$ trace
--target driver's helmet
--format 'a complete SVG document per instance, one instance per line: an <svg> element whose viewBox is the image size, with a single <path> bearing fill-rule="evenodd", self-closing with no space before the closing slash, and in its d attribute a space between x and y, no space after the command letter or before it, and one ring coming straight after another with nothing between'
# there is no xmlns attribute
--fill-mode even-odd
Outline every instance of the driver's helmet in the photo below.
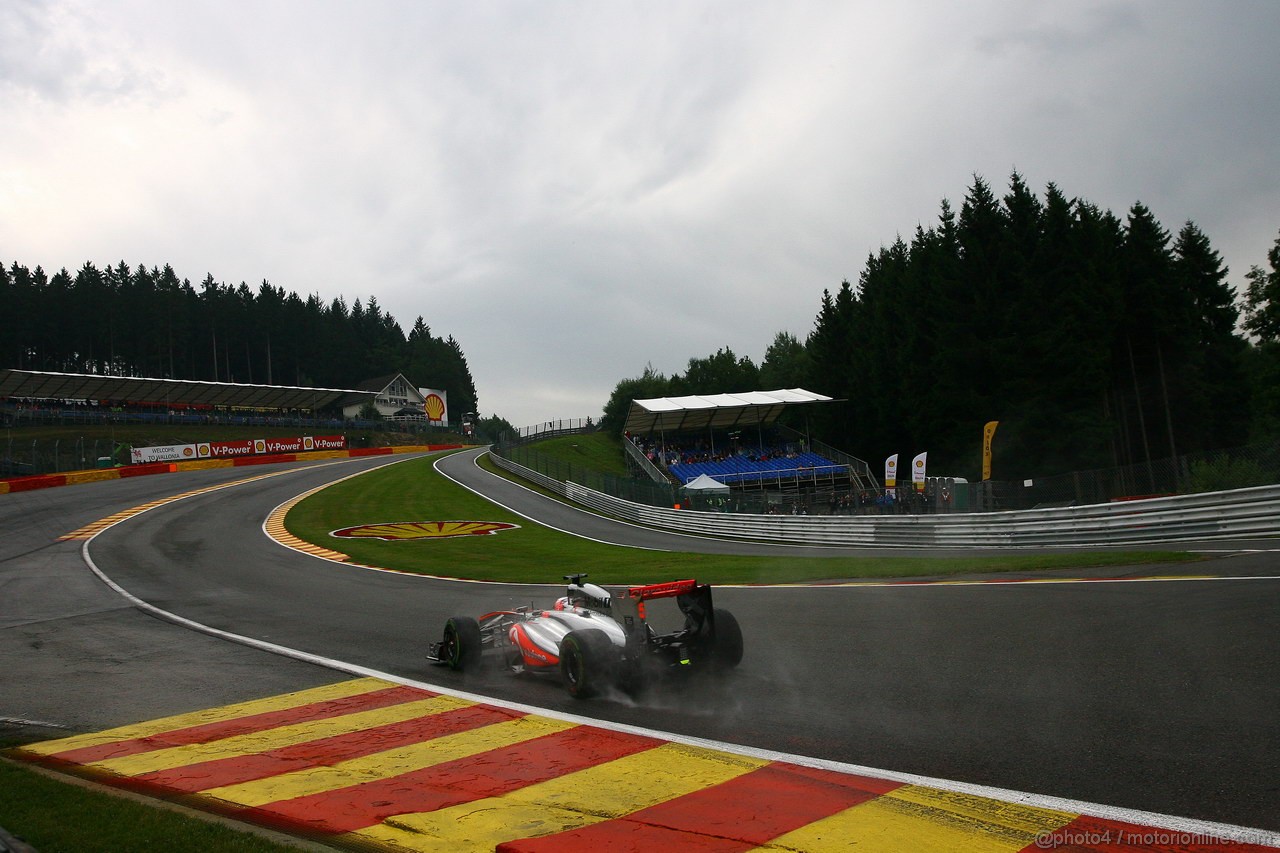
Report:
<svg viewBox="0 0 1280 853"><path fill-rule="evenodd" d="M557 611L571 610L574 608L571 599L567 596L557 599L554 605L554 609Z"/></svg>

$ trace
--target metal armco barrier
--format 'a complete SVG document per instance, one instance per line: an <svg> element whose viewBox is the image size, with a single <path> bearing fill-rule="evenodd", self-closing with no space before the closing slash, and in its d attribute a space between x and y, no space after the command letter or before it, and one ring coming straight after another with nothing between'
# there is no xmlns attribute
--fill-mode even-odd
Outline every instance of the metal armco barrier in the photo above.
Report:
<svg viewBox="0 0 1280 853"><path fill-rule="evenodd" d="M490 453L494 464L590 509L631 522L687 533L787 543L881 546L996 547L1170 543L1188 540L1280 537L1280 485L1074 507L973 514L857 516L789 516L728 514L663 508L629 502L574 483L562 483Z"/></svg>

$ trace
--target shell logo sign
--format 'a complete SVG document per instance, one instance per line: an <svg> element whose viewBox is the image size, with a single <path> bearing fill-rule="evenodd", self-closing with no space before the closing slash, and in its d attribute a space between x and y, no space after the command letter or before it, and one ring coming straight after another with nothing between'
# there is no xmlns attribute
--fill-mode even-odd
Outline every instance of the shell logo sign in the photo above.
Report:
<svg viewBox="0 0 1280 853"><path fill-rule="evenodd" d="M425 397L424 404L424 411L429 421L441 421L445 419L446 405L444 400L438 393L432 392Z"/></svg>
<svg viewBox="0 0 1280 853"><path fill-rule="evenodd" d="M423 539L437 539L467 536L491 535L504 530L518 529L518 525L509 523L474 521L435 521L431 522L407 522L360 525L332 531L330 535L339 538L361 538L380 539L384 541L401 541Z"/></svg>

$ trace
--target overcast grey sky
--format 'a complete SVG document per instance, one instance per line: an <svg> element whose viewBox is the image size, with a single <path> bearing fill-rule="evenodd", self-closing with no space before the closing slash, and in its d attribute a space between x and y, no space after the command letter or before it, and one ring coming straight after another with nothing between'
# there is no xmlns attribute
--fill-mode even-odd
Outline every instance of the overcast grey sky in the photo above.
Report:
<svg viewBox="0 0 1280 853"><path fill-rule="evenodd" d="M1238 287L1280 234L1280 2L1265 0L1034 3L1020 0L949 2L696 2L384 2L191 2L39 2L3 0L0 4L0 262L74 271L85 262L172 265L182 278L272 284L326 299L375 297L407 330L421 314L437 336L455 336L469 359L483 415L498 414L518 427L556 418L598 416L615 384L651 366L669 375L725 346L759 364L777 332L808 335L826 289L857 278L869 253L935 220L944 196L958 206L977 173L1002 195L1015 168L1041 195L1048 182L1121 215L1141 200L1172 233L1193 219L1223 256Z"/></svg>

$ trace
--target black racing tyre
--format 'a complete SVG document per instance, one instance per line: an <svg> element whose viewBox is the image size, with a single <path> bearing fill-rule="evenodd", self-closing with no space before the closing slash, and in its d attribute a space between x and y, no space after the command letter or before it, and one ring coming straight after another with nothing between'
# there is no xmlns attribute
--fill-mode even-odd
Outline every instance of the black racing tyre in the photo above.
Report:
<svg viewBox="0 0 1280 853"><path fill-rule="evenodd" d="M715 608L713 614L715 633L714 645L711 651L712 665L718 669L731 669L739 664L743 655L743 638L738 622L731 612L723 609Z"/></svg>
<svg viewBox="0 0 1280 853"><path fill-rule="evenodd" d="M482 638L479 623L472 617L454 616L447 620L444 628L442 645L440 651L440 658L452 669L462 671L473 668L479 663L481 656Z"/></svg>
<svg viewBox="0 0 1280 853"><path fill-rule="evenodd" d="M568 693L575 698L587 698L597 694L612 685L616 669L616 653L612 642L604 631L597 629L580 629L568 633L560 643L560 662L562 678Z"/></svg>

